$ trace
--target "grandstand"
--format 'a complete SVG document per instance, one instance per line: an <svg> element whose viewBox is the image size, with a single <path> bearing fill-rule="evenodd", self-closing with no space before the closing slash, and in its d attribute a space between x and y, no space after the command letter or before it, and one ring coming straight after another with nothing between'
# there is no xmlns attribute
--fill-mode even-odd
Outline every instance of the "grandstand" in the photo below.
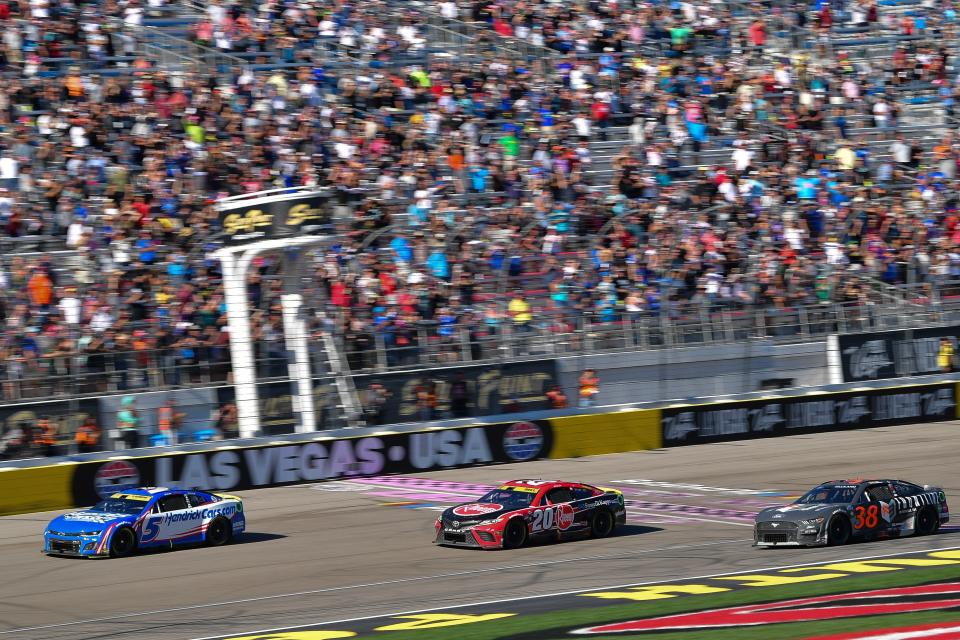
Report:
<svg viewBox="0 0 960 640"><path fill-rule="evenodd" d="M331 334L352 375L436 366L750 341L803 342L842 332L955 323L958 245L955 32L953 13L921 2L881 2L872 14L853 1L829 11L801 2L680 3L676 9L631 2L566 9L555 3L371 2L331 12L318 2L153 1L106 20L101 5L6 6L3 73L9 85L0 113L0 401L7 403L229 384L230 357L219 263L211 254L223 243L213 204L222 197L271 188L305 186L329 189L345 222L336 241L305 253L309 269L303 283L314 338ZM250 275L253 331L261 380L283 380L288 371L279 310L279 260L266 257ZM318 345L315 375L330 376Z"/></svg>

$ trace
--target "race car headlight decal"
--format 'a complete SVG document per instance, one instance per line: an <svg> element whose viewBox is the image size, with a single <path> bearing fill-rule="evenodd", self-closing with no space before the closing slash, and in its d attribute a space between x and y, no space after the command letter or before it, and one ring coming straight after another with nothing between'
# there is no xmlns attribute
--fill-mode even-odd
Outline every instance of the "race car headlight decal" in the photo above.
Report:
<svg viewBox="0 0 960 640"><path fill-rule="evenodd" d="M92 551L94 548L96 544L95 542L90 542L85 545L83 549L85 551Z"/></svg>
<svg viewBox="0 0 960 640"><path fill-rule="evenodd" d="M820 517L822 518L818 518L806 520L801 520L799 525L806 527L816 527L823 523L824 518Z"/></svg>
<svg viewBox="0 0 960 640"><path fill-rule="evenodd" d="M86 532L80 532L73 535L82 536L98 536L102 534L102 531L90 531Z"/></svg>

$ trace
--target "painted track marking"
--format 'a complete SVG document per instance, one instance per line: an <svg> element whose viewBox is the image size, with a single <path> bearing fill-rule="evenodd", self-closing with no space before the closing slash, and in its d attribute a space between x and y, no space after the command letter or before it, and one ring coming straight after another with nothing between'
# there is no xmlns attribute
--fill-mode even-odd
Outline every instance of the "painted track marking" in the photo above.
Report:
<svg viewBox="0 0 960 640"><path fill-rule="evenodd" d="M685 521L718 523L728 525L753 527L752 523L737 522L730 520L708 518L694 515L679 514L672 511L663 513L653 510L638 509L630 505L631 500L627 499L627 506L628 520L642 524L649 522L635 519L629 517L631 513L660 517L670 517ZM439 496L446 495L453 497L461 497L476 498L485 493L477 490L455 490L447 488L441 489L430 488L430 492ZM399 488L395 485L368 481L362 483L364 486L378 488L395 490ZM673 503L662 503L666 506L673 507L687 506ZM487 485L488 490L496 489L496 485ZM407 491L416 487L405 487L400 491ZM645 500L647 504L653 505L657 504Z"/></svg>
<svg viewBox="0 0 960 640"><path fill-rule="evenodd" d="M0 631L1 635L112 621L152 615L194 610L294 597L415 582L510 570L565 564L582 561L611 560L668 551L691 549L748 542L753 542L749 539L735 539L688 545L681 545L641 550L633 552L559 559L495 567L482 568L429 576L417 576L378 582L349 585L219 602L140 612L136 612L98 618L6 630Z"/></svg>
<svg viewBox="0 0 960 640"><path fill-rule="evenodd" d="M253 635L318 626L323 626L402 616L483 606L586 593L597 591L607 591L627 588L660 584L679 581L709 579L726 576L733 576L742 574L763 573L840 562L852 562L906 555L913 553L931 553L939 551L957 550L957 546L883 554L770 567L703 575L682 577L585 589L579 589L553 593L492 600L408 611L357 617L251 631L246 631L196 638L191 640L221 640L241 635Z"/></svg>

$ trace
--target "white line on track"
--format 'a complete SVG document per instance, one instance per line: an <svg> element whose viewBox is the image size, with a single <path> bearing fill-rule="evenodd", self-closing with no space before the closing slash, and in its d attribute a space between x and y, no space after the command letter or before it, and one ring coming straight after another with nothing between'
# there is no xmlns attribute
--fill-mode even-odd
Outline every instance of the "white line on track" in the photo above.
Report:
<svg viewBox="0 0 960 640"><path fill-rule="evenodd" d="M191 640L221 640L242 635L247 636L310 627L349 623L383 618L413 615L432 612L476 607L585 593L659 584L670 582L706 579L751 573L775 571L840 562L852 562L906 555L913 553L930 553L939 551L956 550L956 546L939 548L908 551L901 552L812 562L702 575L598 587L545 594L500 599L385 614L380 614L299 625L249 631L235 632L227 634L195 638Z"/></svg>
<svg viewBox="0 0 960 640"><path fill-rule="evenodd" d="M724 520L700 517L701 516L688 516L669 514L669 517L698 522L707 522L738 526L752 527L755 525L748 523L737 522L730 520ZM635 514L649 515L661 517L667 516L667 514L651 510L636 509L632 507L628 510L628 514ZM642 522L640 519L635 521Z"/></svg>
<svg viewBox="0 0 960 640"><path fill-rule="evenodd" d="M98 618L0 631L1 635L111 621L160 614L178 612L286 598L407 583L518 569L530 568L585 561L627 558L640 555L740 543L753 541L749 539L734 539L696 544L671 546L621 553L558 559L495 567L474 569L428 576L416 576L385 581L342 586L211 603L148 611L122 614Z"/></svg>

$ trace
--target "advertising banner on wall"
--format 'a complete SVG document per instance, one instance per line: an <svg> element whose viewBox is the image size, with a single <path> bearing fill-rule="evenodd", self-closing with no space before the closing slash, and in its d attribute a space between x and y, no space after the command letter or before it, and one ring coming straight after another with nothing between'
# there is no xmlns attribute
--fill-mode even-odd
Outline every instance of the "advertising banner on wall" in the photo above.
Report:
<svg viewBox="0 0 960 640"><path fill-rule="evenodd" d="M334 439L252 447L101 461L80 464L76 468L72 488L76 505L89 505L114 492L138 486L159 486L204 489L218 491L234 491L350 477L422 472L459 467L528 461L548 456L552 443L551 427L548 421L519 421L429 431Z"/></svg>
<svg viewBox="0 0 960 640"><path fill-rule="evenodd" d="M97 399L80 399L67 401L45 402L0 406L0 434L7 434L18 430L27 437L37 429L39 420L47 419L59 435L59 439L74 433L89 416L99 420L98 403ZM10 451L0 451L9 455L16 452Z"/></svg>
<svg viewBox="0 0 960 640"><path fill-rule="evenodd" d="M387 393L379 407L373 424L393 424L461 417L480 417L515 412L527 412L547 409L546 393L558 380L556 360L547 359L485 365L472 365L440 368L429 371L401 372L355 375L353 380L365 410L370 409L371 386L380 385ZM262 433L269 435L277 435L294 432L295 422L291 383L282 381L258 384ZM333 379L315 379L314 384L314 403L317 423L327 429L340 401ZM424 389L437 398L433 407L422 407L417 394ZM233 402L233 387L218 389L220 405ZM465 393L459 416L454 391L459 385ZM372 413L364 411L369 419Z"/></svg>
<svg viewBox="0 0 960 640"><path fill-rule="evenodd" d="M700 405L665 407L662 411L663 446L670 446L826 431L858 429L891 425L956 419L956 383L942 383L828 394Z"/></svg>
<svg viewBox="0 0 960 640"><path fill-rule="evenodd" d="M948 340L955 354L960 336L960 326L920 329L830 336L830 351L835 354L831 382L836 383L936 374L942 372L938 362L943 337Z"/></svg>
<svg viewBox="0 0 960 640"><path fill-rule="evenodd" d="M439 368L431 371L358 376L354 380L360 394L377 382L387 389L389 395L382 408L382 421L387 424L448 417L456 417L453 389L463 384L466 390L465 409L467 416L476 417L523 411L527 412L547 409L546 392L558 381L556 361L551 359L501 363L493 365L476 365ZM431 390L438 400L432 411L426 412L417 404L418 391L425 388Z"/></svg>

